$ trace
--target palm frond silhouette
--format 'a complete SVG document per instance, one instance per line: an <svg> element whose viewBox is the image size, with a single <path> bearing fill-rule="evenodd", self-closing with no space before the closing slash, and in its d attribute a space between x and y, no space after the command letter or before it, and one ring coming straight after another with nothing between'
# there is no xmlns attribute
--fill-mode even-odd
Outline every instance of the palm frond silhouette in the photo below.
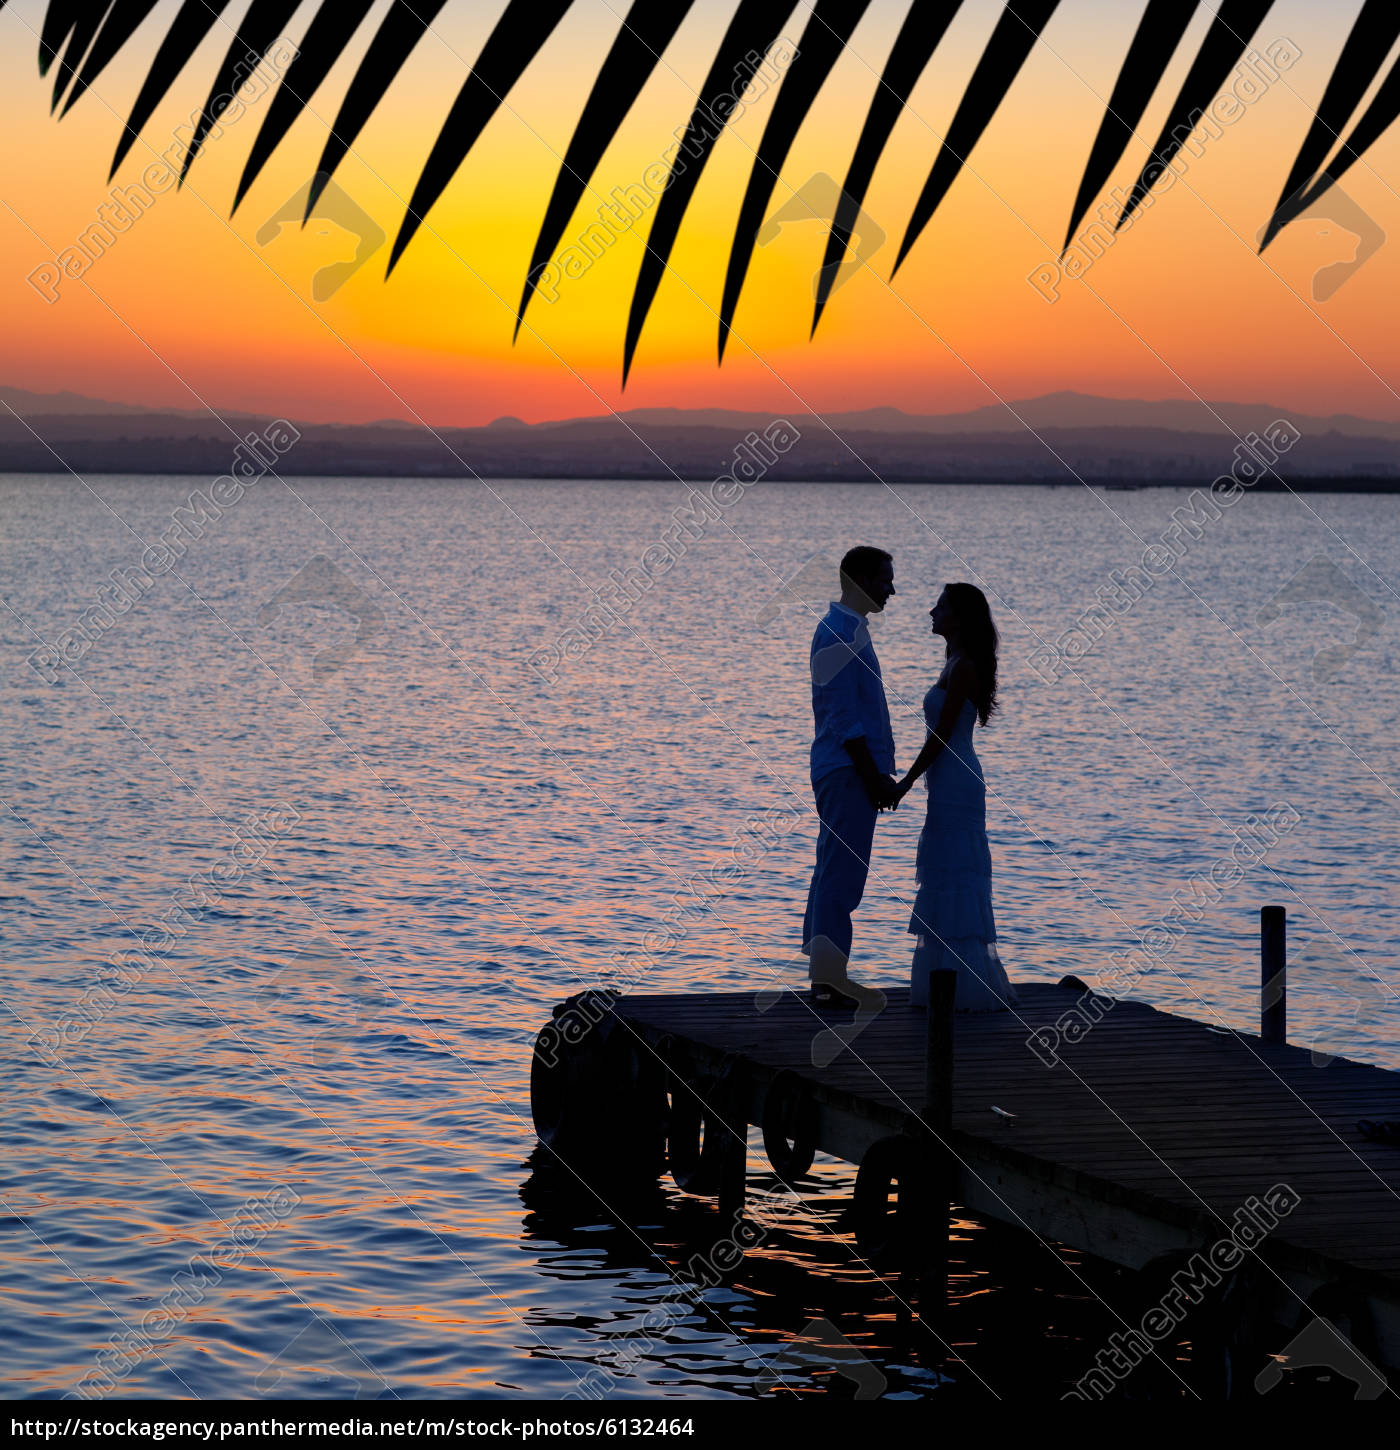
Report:
<svg viewBox="0 0 1400 1450"><path fill-rule="evenodd" d="M706 163L763 63L790 24L801 28L767 120L739 207L718 314L718 355L722 361L760 228L792 144L872 0L815 0L808 8L777 0L738 0L695 100L655 209L627 321L623 355L624 386L686 213ZM1147 0L1088 156L1068 220L1066 249L1125 152L1201 4L1211 20L1116 224L1129 222L1251 47L1274 0ZM1261 251L1349 170L1400 115L1400 57L1393 63L1363 113L1356 115L1400 35L1400 6L1393 0L1364 0L1261 237ZM689 13L694 0L632 0L588 96L560 167L525 274L515 325L516 334L598 165ZM456 96L424 163L388 260L393 268L507 96L572 7L572 0L508 0ZM300 0L251 0L235 25L225 18L229 0L181 0L156 48L117 145L110 180L166 95L215 26L232 36L182 160L183 182L241 77L284 36ZM831 220L811 321L815 333L847 256L865 196L899 116L961 7L963 0L911 0L871 99ZM895 260L895 273L928 226L1056 13L1068 32L1075 0L1008 0L966 86L914 206ZM157 0L49 0L39 36L39 73L53 72L52 108L65 115L141 28ZM340 103L307 199L307 216L418 44L446 8L446 0L394 0L378 25ZM323 0L316 8L255 136L232 203L233 211L367 20L373 0Z"/></svg>

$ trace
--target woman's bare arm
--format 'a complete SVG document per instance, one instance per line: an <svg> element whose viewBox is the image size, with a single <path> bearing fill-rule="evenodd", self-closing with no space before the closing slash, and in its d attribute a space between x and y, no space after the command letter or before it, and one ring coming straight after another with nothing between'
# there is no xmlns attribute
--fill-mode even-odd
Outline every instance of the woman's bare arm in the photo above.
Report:
<svg viewBox="0 0 1400 1450"><path fill-rule="evenodd" d="M902 799L919 779L933 764L951 737L975 682L975 671L969 662L960 658L952 662L947 681L945 696L936 727L928 736L913 765L897 787L898 799Z"/></svg>

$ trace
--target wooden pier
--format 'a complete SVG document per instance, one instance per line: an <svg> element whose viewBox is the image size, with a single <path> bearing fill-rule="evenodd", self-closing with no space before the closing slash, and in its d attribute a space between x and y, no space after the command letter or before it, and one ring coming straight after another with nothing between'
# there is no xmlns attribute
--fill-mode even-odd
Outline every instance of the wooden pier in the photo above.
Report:
<svg viewBox="0 0 1400 1450"><path fill-rule="evenodd" d="M570 1134L571 1113L599 1091L611 1092L613 1145L625 1137L651 1172L664 1164L659 1140L669 1136L670 1168L688 1191L716 1193L730 1212L740 1212L748 1124L765 1126L765 1143L784 1178L801 1172L813 1149L862 1166L857 1205L878 1238L890 1177L899 1178L901 1213L946 1214L948 1201L1135 1271L1179 1267L1189 1281L1209 1262L1218 1281L1249 1274L1250 1312L1264 1310L1275 1326L1302 1326L1321 1314L1382 1371L1400 1369L1400 1148L1363 1139L1357 1120L1400 1120L1400 1074L1244 1033L1228 1032L1133 1001L1097 997L1078 984L1027 983L1014 1012L952 1015L946 992L930 1012L912 1009L905 990L888 991L886 1007L862 1022L850 1013L815 1012L805 991L579 997L560 1007L536 1050L536 1123L562 1154L587 1146ZM602 1013L599 1027L571 1032L573 1013Z"/></svg>

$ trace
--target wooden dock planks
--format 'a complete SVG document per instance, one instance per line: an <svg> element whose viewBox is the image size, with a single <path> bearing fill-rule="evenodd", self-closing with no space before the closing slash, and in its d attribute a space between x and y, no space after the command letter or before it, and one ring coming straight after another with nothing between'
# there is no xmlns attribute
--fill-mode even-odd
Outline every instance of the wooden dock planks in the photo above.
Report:
<svg viewBox="0 0 1400 1450"><path fill-rule="evenodd" d="M1111 1004L1077 1042L1062 1034L1050 1066L1027 1043L1034 1029L1054 1027L1084 996L1077 988L1018 983L1021 1000L1014 1012L957 1017L952 1121L962 1200L976 1211L1026 1225L1135 1268L1165 1247L1221 1238L1242 1205L1285 1183L1301 1201L1269 1236L1268 1259L1296 1269L1302 1285L1340 1282L1363 1290L1379 1307L1390 1362L1400 1361L1400 1149L1369 1143L1355 1131L1358 1118L1400 1119L1400 1073L1335 1058L1320 1066L1307 1048L1262 1042L1124 999ZM822 1109L821 1149L855 1162L872 1139L898 1131L923 1109L926 1018L898 989L837 1055L830 1031L852 1017L813 1012L804 993L735 993L622 997L618 1015L653 1047L668 1034L711 1063L733 1053L745 1059L756 1088L750 1120L758 1121L764 1086L780 1068L808 1080Z"/></svg>

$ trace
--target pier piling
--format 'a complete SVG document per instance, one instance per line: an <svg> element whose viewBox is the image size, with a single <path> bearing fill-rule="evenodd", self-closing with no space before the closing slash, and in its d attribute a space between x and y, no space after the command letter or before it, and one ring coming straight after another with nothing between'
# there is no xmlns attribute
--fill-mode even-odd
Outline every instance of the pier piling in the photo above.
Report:
<svg viewBox="0 0 1400 1450"><path fill-rule="evenodd" d="M1286 912L1283 906L1269 905L1261 908L1261 1020L1260 1037L1264 1043L1281 1045L1287 1041L1287 1001Z"/></svg>
<svg viewBox="0 0 1400 1450"><path fill-rule="evenodd" d="M955 1166L950 1144L953 1102L955 1008L957 972L941 970L930 975L925 1048L925 1088L922 1121L929 1168L921 1183L920 1218L926 1226L916 1240L917 1303L920 1322L937 1333L945 1318L948 1298L949 1245Z"/></svg>

